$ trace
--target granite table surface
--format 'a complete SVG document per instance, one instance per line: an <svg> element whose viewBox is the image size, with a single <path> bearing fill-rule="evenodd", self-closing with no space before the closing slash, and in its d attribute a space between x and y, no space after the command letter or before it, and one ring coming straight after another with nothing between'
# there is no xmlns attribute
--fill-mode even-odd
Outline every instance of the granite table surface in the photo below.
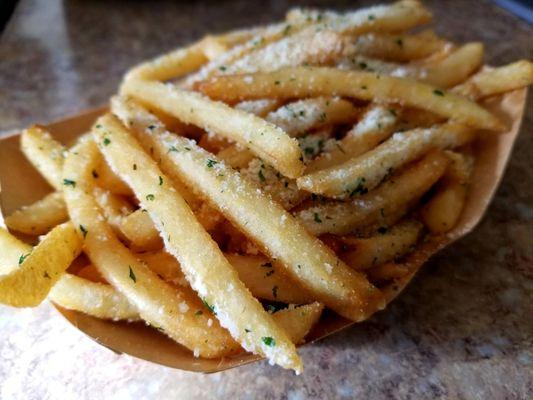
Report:
<svg viewBox="0 0 533 400"><path fill-rule="evenodd" d="M386 310L366 322L300 350L306 368L301 377L261 362L216 374L205 375L174 370L115 353L100 346L69 325L47 302L34 310L0 307L0 399L181 399L196 398L335 399L354 398L385 399L533 399L533 111L530 100L523 126L502 184L485 218L473 233L431 259L399 299ZM20 1L0 40L0 130L5 133L36 121L43 123L102 104L115 91L122 74L131 64L213 32L280 19L291 5L308 4L346 9L370 2L344 1L321 2L249 1L240 0L184 2L24 0ZM487 62L497 65L533 56L533 27L486 1L427 1L437 20L436 31L458 41L481 40L486 43Z"/></svg>

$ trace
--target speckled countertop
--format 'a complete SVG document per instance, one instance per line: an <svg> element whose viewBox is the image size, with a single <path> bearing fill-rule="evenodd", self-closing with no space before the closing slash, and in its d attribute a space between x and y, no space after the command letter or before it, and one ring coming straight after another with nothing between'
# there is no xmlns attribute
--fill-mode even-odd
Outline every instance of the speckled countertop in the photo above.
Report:
<svg viewBox="0 0 533 400"><path fill-rule="evenodd" d="M209 376L168 369L126 356L117 355L91 341L64 321L47 303L36 309L15 310L0 306L0 399L7 399L246 398L289 399L361 398L384 399L400 398L517 399L533 398L533 134L533 111L530 100L523 127L501 187L486 217L475 231L431 260L403 295L392 306L369 321L301 350L306 369L300 377L261 362ZM0 40L0 131L8 131L36 121L46 122L104 103L116 88L123 71L136 62L199 37L204 33L271 21L282 16L289 5L280 0L247 2L243 0L179 2L62 1L54 0L21 0ZM487 61L497 65L533 55L533 27L484 1L434 1L426 2L438 17L437 31L457 41L482 40L487 44ZM342 8L368 3L349 1L312 2Z"/></svg>

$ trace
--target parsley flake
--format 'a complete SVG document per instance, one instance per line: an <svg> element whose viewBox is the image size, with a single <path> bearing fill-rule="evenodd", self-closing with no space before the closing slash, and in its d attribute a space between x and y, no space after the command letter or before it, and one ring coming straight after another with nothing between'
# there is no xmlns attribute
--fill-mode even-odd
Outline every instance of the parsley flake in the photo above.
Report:
<svg viewBox="0 0 533 400"><path fill-rule="evenodd" d="M130 265L129 267L128 265L129 269L129 277L135 284L137 281L136 277L135 275Z"/></svg>
<svg viewBox="0 0 533 400"><path fill-rule="evenodd" d="M148 194L147 196L146 194L146 200L152 201L156 198L155 197L153 194Z"/></svg>
<svg viewBox="0 0 533 400"><path fill-rule="evenodd" d="M276 343L274 339L275 338L270 337L262 337L261 339L266 346L273 347L277 344Z"/></svg>
<svg viewBox="0 0 533 400"><path fill-rule="evenodd" d="M159 177L159 185L161 186L163 183L163 179L160 175Z"/></svg>
<svg viewBox="0 0 533 400"><path fill-rule="evenodd" d="M208 159L206 164L208 168L212 168L214 165L218 163L219 162L211 159Z"/></svg>
<svg viewBox="0 0 533 400"><path fill-rule="evenodd" d="M264 182L266 179L263 173L263 171L261 168L258 173L259 180L262 182Z"/></svg>
<svg viewBox="0 0 533 400"><path fill-rule="evenodd" d="M85 238L87 235L88 231L84 226L80 224L79 227L79 228Z"/></svg>
<svg viewBox="0 0 533 400"><path fill-rule="evenodd" d="M436 89L433 91L434 95L440 96L444 96L444 92L440 90Z"/></svg>
<svg viewBox="0 0 533 400"><path fill-rule="evenodd" d="M63 185L68 186L72 186L73 188L76 187L76 182L73 180L67 179L63 179Z"/></svg>
<svg viewBox="0 0 533 400"><path fill-rule="evenodd" d="M214 314L216 315L215 307L214 305L210 305L205 299L206 298L202 298L202 301L205 307L209 310Z"/></svg>
<svg viewBox="0 0 533 400"><path fill-rule="evenodd" d="M29 255L29 253L27 254L22 254L19 258L18 263L20 266Z"/></svg>
<svg viewBox="0 0 533 400"><path fill-rule="evenodd" d="M103 140L103 144L106 146L108 146L111 142L112 141L108 138L106 136Z"/></svg>
<svg viewBox="0 0 533 400"><path fill-rule="evenodd" d="M322 223L322 219L321 221L319 214L318 213L314 213L314 221L317 223Z"/></svg>

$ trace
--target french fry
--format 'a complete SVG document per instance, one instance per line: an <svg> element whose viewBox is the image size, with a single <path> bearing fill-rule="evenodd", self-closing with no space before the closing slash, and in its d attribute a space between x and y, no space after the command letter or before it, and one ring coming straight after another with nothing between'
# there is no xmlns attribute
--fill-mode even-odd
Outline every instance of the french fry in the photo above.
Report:
<svg viewBox="0 0 533 400"><path fill-rule="evenodd" d="M123 87L123 92L143 101L153 103L165 111L175 116L184 122L199 126L248 147L252 151L285 175L292 178L299 176L303 171L303 165L300 160L301 154L296 141L280 129L258 117L229 107L222 103L212 101L198 93L181 91L176 88L156 82L131 81Z"/></svg>
<svg viewBox="0 0 533 400"><path fill-rule="evenodd" d="M126 82L130 80L157 80L162 81L183 76L196 70L209 60L205 53L205 45L210 46L210 38L204 43L205 39L199 41L188 47L184 48L180 48L140 64L133 68L125 75L124 80Z"/></svg>
<svg viewBox="0 0 533 400"><path fill-rule="evenodd" d="M217 245L196 219L184 200L165 183L166 178L151 158L147 155L115 117L107 115L98 119L94 136L101 145L101 150L107 160L129 184L144 208L148 211L158 229L164 237L165 247L175 257L179 260L183 271L192 288L202 297L203 301L211 305L218 320L245 349L254 353L263 355L283 367L301 371L302 366L294 345L284 331L280 329L239 279L236 272L223 255ZM131 166L135 163L143 167L133 172Z"/></svg>
<svg viewBox="0 0 533 400"><path fill-rule="evenodd" d="M281 176L275 169L270 166L266 165L259 159L255 159L248 163L247 167L241 170L241 175L257 185L267 194L268 194L285 209L290 209L298 204L310 195L298 189L295 181Z"/></svg>
<svg viewBox="0 0 533 400"><path fill-rule="evenodd" d="M359 228L366 228L372 225L380 223L386 226L390 226L400 219L419 198L442 176L449 161L448 157L438 152L429 154L420 161L392 177L377 188L349 202L330 202L307 208L296 213L297 217L310 233L317 235L328 233L339 234L347 234Z"/></svg>
<svg viewBox="0 0 533 400"><path fill-rule="evenodd" d="M275 70L286 67L305 65L326 65L341 57L344 49L345 39L341 34L328 29L324 30L318 30L314 27L310 27L300 32L272 43L258 50L252 52L237 60L228 66L221 66L221 74L228 74L256 72L266 72Z"/></svg>
<svg viewBox="0 0 533 400"><path fill-rule="evenodd" d="M207 60L211 61L217 58L230 49L227 43L219 37L215 36L207 35L202 40L202 49L203 53Z"/></svg>
<svg viewBox="0 0 533 400"><path fill-rule="evenodd" d="M5 223L9 229L30 235L40 235L45 233L55 226L60 224L68 220L68 215L65 203L61 192L53 192L34 203L17 210L5 218Z"/></svg>
<svg viewBox="0 0 533 400"><path fill-rule="evenodd" d="M335 146L321 154L307 165L306 174L319 170L341 164L374 148L382 141L386 139L392 134L398 123L398 118L399 110L394 107L386 107L378 105L374 105L369 107L362 117L346 135Z"/></svg>
<svg viewBox="0 0 533 400"><path fill-rule="evenodd" d="M109 224L113 227L116 232L120 231L121 222L125 216L131 214L133 211L133 206L125 199L109 192L98 187L94 187L94 191L93 191L95 199L103 212Z"/></svg>
<svg viewBox="0 0 533 400"><path fill-rule="evenodd" d="M62 190L62 183L61 174L63 162L63 154L65 149L61 144L51 137L50 133L40 126L32 126L21 133L21 149L27 158L51 186L57 190Z"/></svg>
<svg viewBox="0 0 533 400"><path fill-rule="evenodd" d="M113 172L105 162L102 162L99 166L92 171L92 176L96 181L97 185L115 194L128 196L132 195L131 189Z"/></svg>
<svg viewBox="0 0 533 400"><path fill-rule="evenodd" d="M428 129L416 129L406 132L396 133L389 139L372 150L360 156L351 159L342 164L308 174L297 179L298 188L318 194L341 199L345 199L368 192L374 188L395 170L409 162L417 159L432 149L443 149L461 146L474 139L476 133L463 125L452 122L441 125L437 125Z"/></svg>
<svg viewBox="0 0 533 400"><path fill-rule="evenodd" d="M379 5L341 14L330 11L326 11L295 9L291 10L286 16L287 21L294 24L299 24L305 21L320 22L324 24L329 28L338 31L342 30L345 34L359 35L369 32L397 32L412 28L418 25L426 23L431 20L431 13L423 7L420 2L411 0L403 0L389 5Z"/></svg>
<svg viewBox="0 0 533 400"><path fill-rule="evenodd" d="M16 307L34 307L40 304L46 297L50 290L81 251L82 241L70 223L66 223L56 227L49 233L43 239L34 249L28 248L29 252L20 254L18 264L10 265L10 271L0 277L0 303ZM2 246L2 251L17 239L7 237L11 235L0 227L0 239ZM17 250L23 247L20 243L16 248Z"/></svg>
<svg viewBox="0 0 533 400"><path fill-rule="evenodd" d="M395 279L401 278L409 273L409 269L404 265L391 262L384 264L371 268L367 272L369 279L373 282L380 282Z"/></svg>
<svg viewBox="0 0 533 400"><path fill-rule="evenodd" d="M407 220L377 234L377 235L367 238L361 238L350 236L339 239L348 250L343 252L341 257L348 265L357 270L364 270L393 260L404 255L413 249L422 231L423 225L417 221L411 220Z"/></svg>
<svg viewBox="0 0 533 400"><path fill-rule="evenodd" d="M298 24L291 24L283 23L271 25L263 29L257 31L245 42L234 47L219 57L218 57L202 67L197 72L186 78L182 84L183 88L189 88L197 81L203 80L210 76L223 72L229 65L253 51L258 50L265 46L282 38L297 32L310 23L309 21L303 21ZM183 71L177 71L174 78L184 75Z"/></svg>
<svg viewBox="0 0 533 400"><path fill-rule="evenodd" d="M259 99L261 100L244 101L239 103L234 106L236 109L262 117L266 116L269 112L273 111L278 108L282 105L279 100L273 99Z"/></svg>
<svg viewBox="0 0 533 400"><path fill-rule="evenodd" d="M231 102L261 98L277 98L281 99L324 96L338 96L385 103L399 103L405 106L426 110L475 128L498 131L503 129L502 123L493 115L477 104L457 95L411 79L386 76L364 71L345 71L323 67L298 67L279 70L274 72L214 77L196 85L196 89L213 99Z"/></svg>
<svg viewBox="0 0 533 400"><path fill-rule="evenodd" d="M151 218L145 209L139 209L124 217L120 221L119 227L120 231L131 244L132 248L137 251L145 250L153 250L163 248L163 243L158 231L155 227Z"/></svg>
<svg viewBox="0 0 533 400"><path fill-rule="evenodd" d="M463 209L467 193L467 187L472 168L472 159L459 153L447 152L447 156L451 158L452 162L449 166L437 191L429 201L423 208L421 214L424 223L432 233L437 234L445 233L455 226Z"/></svg>
<svg viewBox="0 0 533 400"><path fill-rule="evenodd" d="M417 62L401 65L390 63L361 56L346 56L337 64L338 68L345 69L353 69L364 70L392 76L412 78L442 88L448 88L464 81L481 66L483 55L483 45L480 43L470 43L450 52L445 56L435 60Z"/></svg>
<svg viewBox="0 0 533 400"><path fill-rule="evenodd" d="M91 170L99 163L99 154L95 143L87 137L70 151L65 161L63 176L76 183L68 187L64 194L71 219L77 224L83 226L86 233L84 250L103 277L137 309L141 318L193 352L198 356L209 358L215 358L228 352L227 343L231 343L231 338L227 331L221 327L216 320L211 320L211 313L193 293L170 286L162 280L120 243L103 217L92 194Z"/></svg>
<svg viewBox="0 0 533 400"><path fill-rule="evenodd" d="M266 253L284 264L289 275L298 280L314 297L342 315L355 320L361 320L383 306L381 295L361 276L350 269L319 241L308 234L302 225L295 221L293 217L279 206L263 195L260 190L233 170L189 140L169 134L158 121L145 110L130 101L128 113L126 104L120 111L120 117L138 136L143 145L160 148L161 153L165 153L165 149L175 148L179 151L166 152L165 156L170 158L174 162L176 173L179 173L184 181L193 182L206 198L251 239L263 247ZM155 129L147 130L147 125L154 125Z"/></svg>
<svg viewBox="0 0 533 400"><path fill-rule="evenodd" d="M48 296L54 303L66 309L79 311L98 318L117 320L123 320L134 321L139 319L138 312L123 295L116 291L112 286L105 284L93 282L71 274L66 273L61 277L51 290Z"/></svg>
<svg viewBox="0 0 533 400"><path fill-rule="evenodd" d="M510 64L492 69L485 69L479 72L461 85L453 88L452 92L474 99L479 99L528 86L533 84L533 63L527 60L521 60Z"/></svg>
<svg viewBox="0 0 533 400"><path fill-rule="evenodd" d="M313 302L313 297L297 284L298 283L290 279L284 271L283 267L265 257L260 255L254 256L229 253L225 253L225 256L238 273L240 279L255 297L262 299L290 304L304 304ZM168 253L163 251L158 252L151 252L141 253L137 256L142 260L155 272L166 280L175 284L183 286L189 286L181 270L178 261Z"/></svg>
<svg viewBox="0 0 533 400"><path fill-rule="evenodd" d="M226 254L226 257L238 272L240 278L254 295L256 297L267 300L281 302L289 304L305 304L313 301L313 296L308 293L305 289L301 288L297 281L290 279L284 270L284 268L275 262L270 262L265 256L250 256L234 254Z"/></svg>
<svg viewBox="0 0 533 400"><path fill-rule="evenodd" d="M436 36L432 30L425 30L416 34L372 33L355 37L354 41L345 50L345 55L360 55L375 58L382 59L386 61L405 62L422 59L443 50L449 44L444 40Z"/></svg>
<svg viewBox="0 0 533 400"><path fill-rule="evenodd" d="M301 136L311 130L319 128L326 125L339 124L344 124L353 122L359 113L359 109L354 106L351 102L338 98L331 98L317 97L319 98L305 99L289 103L268 114L265 119L283 129L289 136L296 137Z"/></svg>
<svg viewBox="0 0 533 400"><path fill-rule="evenodd" d="M296 344L303 342L305 337L309 332L313 326L317 323L324 308L323 304L316 302L310 304L304 305L294 308L288 308L275 312L272 315L277 324L287 331L292 342Z"/></svg>
<svg viewBox="0 0 533 400"><path fill-rule="evenodd" d="M238 169L245 168L254 158L254 154L250 151L246 149L239 145L231 145L217 153L217 157L225 162L233 168Z"/></svg>

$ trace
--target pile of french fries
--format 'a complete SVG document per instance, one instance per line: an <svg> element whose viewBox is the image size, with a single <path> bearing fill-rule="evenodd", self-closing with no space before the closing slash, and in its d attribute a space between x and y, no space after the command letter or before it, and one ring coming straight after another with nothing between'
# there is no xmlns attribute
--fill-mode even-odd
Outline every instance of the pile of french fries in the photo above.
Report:
<svg viewBox="0 0 533 400"><path fill-rule="evenodd" d="M266 357L271 363L300 372L303 366L294 346L303 342L326 308L352 321L362 321L383 308L390 299L384 289L411 272L407 260L430 235L443 235L455 226L463 208L475 159L472 145L478 137L505 132L506 125L483 107L483 100L532 84L533 64L525 59L499 68L484 68L482 43L454 44L428 30L415 29L431 21L431 13L418 1L406 0L342 14L300 9L290 11L282 23L212 36L134 67L126 75L107 112L69 149L37 125L22 132L20 149L54 189L48 196L5 217L8 230L0 229L0 302L17 307L36 306L47 298L59 306L107 320L143 321L187 348L197 357L218 358L246 351ZM34 248L16 236L28 238L44 235ZM82 251L90 263L72 263Z"/></svg>

